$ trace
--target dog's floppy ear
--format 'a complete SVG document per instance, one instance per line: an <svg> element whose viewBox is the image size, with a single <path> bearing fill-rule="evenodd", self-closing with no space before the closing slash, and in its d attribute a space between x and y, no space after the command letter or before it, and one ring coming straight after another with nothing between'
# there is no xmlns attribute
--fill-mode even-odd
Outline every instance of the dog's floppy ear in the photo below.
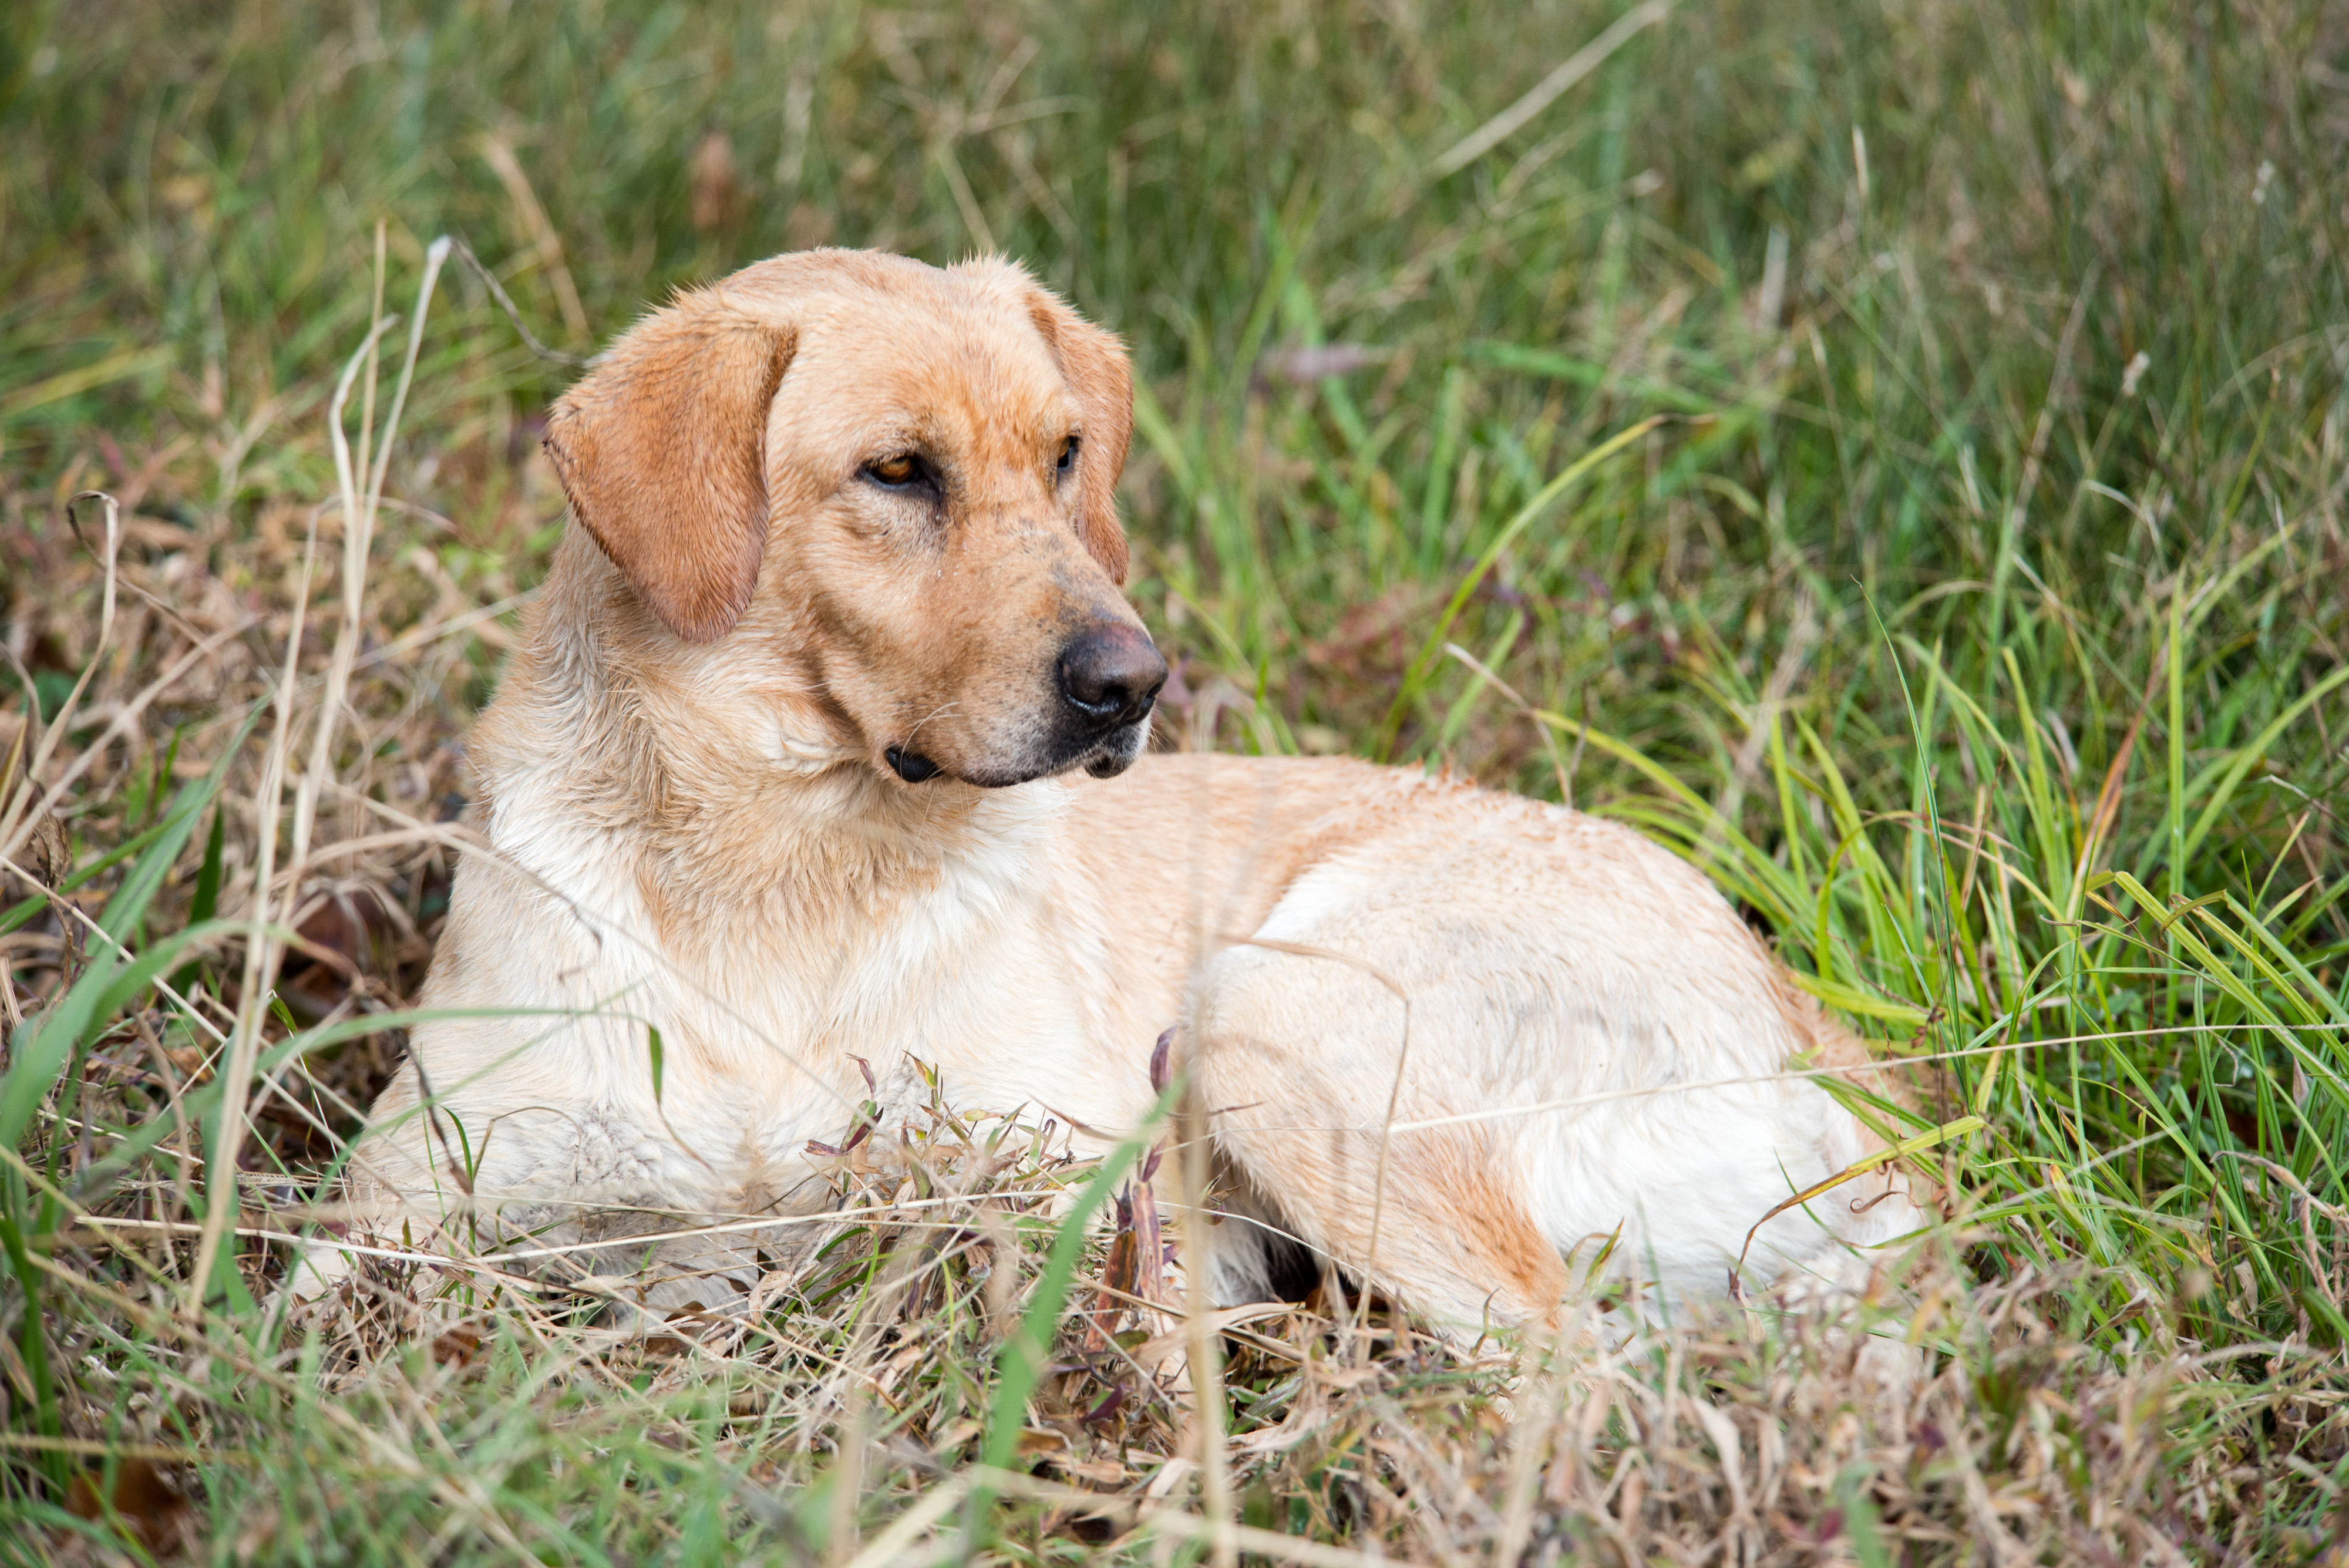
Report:
<svg viewBox="0 0 2349 1568"><path fill-rule="evenodd" d="M763 457L768 413L796 342L790 328L741 313L710 293L690 295L646 318L616 343L591 373L560 398L549 416L544 444L576 517L661 621L689 642L711 642L731 630L753 596L767 540L769 512Z"/></svg>
<svg viewBox="0 0 2349 1568"><path fill-rule="evenodd" d="M1122 343L1115 336L1088 322L1050 292L1030 280L1030 313L1053 351L1083 410L1083 430L1078 462L1081 529L1086 548L1115 583L1123 584L1127 574L1128 546L1117 512L1115 492L1131 439L1133 402L1131 371Z"/></svg>

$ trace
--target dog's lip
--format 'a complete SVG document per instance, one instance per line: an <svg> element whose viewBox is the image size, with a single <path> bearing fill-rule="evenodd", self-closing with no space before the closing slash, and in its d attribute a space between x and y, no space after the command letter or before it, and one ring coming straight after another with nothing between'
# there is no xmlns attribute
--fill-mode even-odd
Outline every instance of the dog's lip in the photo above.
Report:
<svg viewBox="0 0 2349 1568"><path fill-rule="evenodd" d="M904 746L893 745L885 749L885 757L892 770L907 784L920 784L938 775L945 771L938 763Z"/></svg>
<svg viewBox="0 0 2349 1568"><path fill-rule="evenodd" d="M1140 720L1087 738L1090 743L1041 767L992 775L976 773L954 773L939 768L938 774L968 785L988 789L1009 788L1086 769L1096 763L1118 756L1118 742L1146 720ZM892 747L887 753L892 766L904 775L896 761L903 748ZM914 760L937 767L924 757Z"/></svg>

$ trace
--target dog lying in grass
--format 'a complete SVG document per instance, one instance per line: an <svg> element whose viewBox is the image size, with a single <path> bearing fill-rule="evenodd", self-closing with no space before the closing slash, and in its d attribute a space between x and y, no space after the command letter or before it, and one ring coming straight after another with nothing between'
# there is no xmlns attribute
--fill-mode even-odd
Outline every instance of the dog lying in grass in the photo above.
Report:
<svg viewBox="0 0 2349 1568"><path fill-rule="evenodd" d="M883 1133L925 1097L924 1063L957 1103L1027 1106L1094 1145L1136 1128L1154 1105L1153 1043L1170 1027L1206 1115L1224 1221L1195 1231L1192 1258L1220 1303L1263 1293L1284 1247L1340 1265L1454 1332L1552 1315L1592 1264L1680 1293L1720 1293L1756 1221L1880 1144L1804 1066L1864 1064L1697 871L1622 826L1502 793L1353 761L1144 754L1154 702L1168 669L1119 590L1128 562L1113 493L1131 433L1130 374L1120 346L1007 262L935 268L889 254L821 250L768 260L647 316L554 409L545 441L573 514L518 656L471 743L491 853L464 860L406 1066L378 1103L353 1163L361 1230L442 1245L610 1241L652 1307L732 1300L757 1278L757 1232L657 1233L820 1208L809 1146L840 1138L869 1098ZM1763 1274L1849 1281L1875 1247L1921 1223L1889 1166L1764 1224L1751 1250Z"/></svg>

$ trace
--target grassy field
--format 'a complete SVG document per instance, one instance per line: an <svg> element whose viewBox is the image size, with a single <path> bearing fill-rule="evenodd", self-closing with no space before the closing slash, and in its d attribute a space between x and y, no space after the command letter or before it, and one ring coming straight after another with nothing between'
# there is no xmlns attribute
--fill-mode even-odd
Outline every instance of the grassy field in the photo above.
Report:
<svg viewBox="0 0 2349 1568"><path fill-rule="evenodd" d="M2349 1560L2349 13L2316 3L1862 0L1533 0L1468 16L1415 0L1195 5L90 5L22 6L0 40L0 1558L16 1561L804 1563L1121 1560L1961 1563ZM814 243L1018 255L1133 346L1140 417L1124 493L1141 607L1177 669L1165 727L1177 743L1434 763L1630 820L1715 875L1815 992L1916 1065L1920 1166L1945 1183L1951 1217L1878 1303L1929 1358L1913 1387L1872 1386L1845 1339L1757 1300L1620 1348L1492 1340L1468 1355L1310 1303L1228 1329L1222 1396L1202 1411L1121 1357L1157 1320L1102 1290L1110 1236L1061 1247L1037 1196L1094 1173L1026 1160L980 1181L941 1119L933 1209L885 1172L843 1164L843 1195L869 1204L812 1280L774 1281L761 1316L694 1340L602 1334L591 1293L504 1294L446 1334L404 1331L397 1272L356 1320L297 1333L264 1307L281 1249L391 1064L441 915L469 784L461 742L563 522L539 421L576 362L671 286ZM419 317L430 243L457 240Z"/></svg>

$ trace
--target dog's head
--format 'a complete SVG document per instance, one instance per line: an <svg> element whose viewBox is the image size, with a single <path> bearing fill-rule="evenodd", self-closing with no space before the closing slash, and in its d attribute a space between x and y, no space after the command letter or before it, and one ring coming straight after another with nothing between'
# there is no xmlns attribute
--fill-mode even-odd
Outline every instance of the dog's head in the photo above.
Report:
<svg viewBox="0 0 2349 1568"><path fill-rule="evenodd" d="M628 587L604 635L699 645L732 639L795 666L847 745L911 784L942 774L979 785L1009 785L1081 766L1099 777L1119 773L1139 754L1166 666L1119 591L1128 559L1113 493L1131 432L1131 378L1121 347L1009 262L977 262L944 270L876 253L821 251L778 257L684 296L638 323L553 409L545 443L574 511Z"/></svg>

